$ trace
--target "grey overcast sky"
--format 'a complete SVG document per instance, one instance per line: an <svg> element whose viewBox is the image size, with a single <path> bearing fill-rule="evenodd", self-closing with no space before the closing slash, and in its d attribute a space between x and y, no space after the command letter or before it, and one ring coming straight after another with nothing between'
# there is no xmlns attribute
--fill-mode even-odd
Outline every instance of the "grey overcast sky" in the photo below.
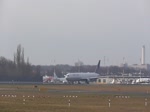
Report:
<svg viewBox="0 0 150 112"><path fill-rule="evenodd" d="M146 48L146 63L150 63L150 0L0 0L0 56L4 56L9 59L13 59L13 55L16 50L18 44L20 44L24 47L25 51L25 57L29 57L31 63L37 65L37 64L46 65L54 64L54 60L56 60L56 64L68 64L72 65L79 59L86 64L97 64L98 60L101 59L103 65L104 55L106 59L105 65L118 65L123 62L123 56L128 64L140 64L141 52L141 48L144 44Z"/></svg>

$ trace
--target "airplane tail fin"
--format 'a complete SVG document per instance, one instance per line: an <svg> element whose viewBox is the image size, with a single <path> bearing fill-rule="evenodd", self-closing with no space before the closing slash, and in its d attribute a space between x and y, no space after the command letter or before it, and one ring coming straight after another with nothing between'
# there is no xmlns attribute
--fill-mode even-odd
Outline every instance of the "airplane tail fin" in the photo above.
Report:
<svg viewBox="0 0 150 112"><path fill-rule="evenodd" d="M58 78L55 72L55 71L54 69L54 73L53 76L54 74L54 79L57 79Z"/></svg>
<svg viewBox="0 0 150 112"><path fill-rule="evenodd" d="M95 70L95 73L98 73L100 68L100 64L101 60L100 59Z"/></svg>

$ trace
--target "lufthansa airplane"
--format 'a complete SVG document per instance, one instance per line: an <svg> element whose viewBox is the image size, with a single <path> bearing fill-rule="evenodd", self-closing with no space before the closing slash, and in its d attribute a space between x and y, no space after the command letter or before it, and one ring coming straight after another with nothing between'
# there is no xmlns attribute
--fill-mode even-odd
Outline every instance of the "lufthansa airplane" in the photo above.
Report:
<svg viewBox="0 0 150 112"><path fill-rule="evenodd" d="M100 59L96 68L95 71L96 72L90 72L84 73L84 72L70 73L66 74L65 77L68 83L73 84L75 83L73 82L77 82L80 83L80 81L84 81L85 83L89 84L90 81L95 81L99 76L98 71L100 67Z"/></svg>

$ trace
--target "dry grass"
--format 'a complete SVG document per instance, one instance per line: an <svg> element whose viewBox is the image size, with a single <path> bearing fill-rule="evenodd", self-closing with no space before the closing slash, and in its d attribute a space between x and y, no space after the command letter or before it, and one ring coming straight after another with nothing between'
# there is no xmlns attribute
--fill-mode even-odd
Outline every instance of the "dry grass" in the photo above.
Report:
<svg viewBox="0 0 150 112"><path fill-rule="evenodd" d="M113 94L109 95L94 93L70 93L48 92L48 90L79 90L100 91L121 91L121 92L125 91L131 92L129 91L136 92L142 92L149 91L150 87L148 86L137 86L139 85L133 86L114 85L110 86L106 85L97 86L87 85L86 86L80 85L82 86L76 85L48 85L42 86L44 85L38 85L37 89L36 87L35 89L33 85L0 85L0 112L150 112L150 98L148 94L147 99L148 106L145 107L145 97L143 96L133 95L128 97L120 98L117 96ZM71 104L70 108L68 105L68 101L70 99ZM109 99L111 100L110 103L110 109L109 106ZM76 99L75 96L79 96ZM39 91L39 87L40 89L42 91Z"/></svg>

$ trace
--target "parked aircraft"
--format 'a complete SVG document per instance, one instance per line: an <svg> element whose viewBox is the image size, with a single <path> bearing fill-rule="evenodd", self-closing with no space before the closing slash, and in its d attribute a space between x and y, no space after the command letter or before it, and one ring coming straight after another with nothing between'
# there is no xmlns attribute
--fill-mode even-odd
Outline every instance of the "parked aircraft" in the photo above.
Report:
<svg viewBox="0 0 150 112"><path fill-rule="evenodd" d="M54 79L52 78L54 77L50 76L45 75L44 77L43 75L43 83L49 83Z"/></svg>
<svg viewBox="0 0 150 112"><path fill-rule="evenodd" d="M136 80L135 83L136 84L149 84L150 82L150 78L140 78Z"/></svg>
<svg viewBox="0 0 150 112"><path fill-rule="evenodd" d="M67 83L67 81L65 77L63 78L58 78L55 72L55 71L54 69L54 74L53 78L51 82L54 83L63 83L63 84Z"/></svg>
<svg viewBox="0 0 150 112"><path fill-rule="evenodd" d="M98 71L100 67L100 59L98 63L98 64L95 70L95 72L86 72L88 73L81 72L73 73L69 73L66 75L65 76L65 77L68 82L69 83L74 84L74 82L76 82L80 83L80 81L84 81L85 83L89 84L90 81L96 81L96 80L99 76Z"/></svg>

